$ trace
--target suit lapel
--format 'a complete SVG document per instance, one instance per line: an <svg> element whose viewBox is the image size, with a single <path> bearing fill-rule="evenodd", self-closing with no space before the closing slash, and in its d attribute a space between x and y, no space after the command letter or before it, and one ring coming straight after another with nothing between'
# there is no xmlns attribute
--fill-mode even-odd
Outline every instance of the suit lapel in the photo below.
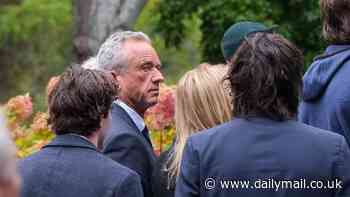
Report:
<svg viewBox="0 0 350 197"><path fill-rule="evenodd" d="M124 109L117 104L115 103L113 103L112 106L112 122L114 118L118 120L118 119L130 126L133 130L135 132L145 141L149 144L153 151L153 146L150 139L146 139L146 138L138 128L129 115Z"/></svg>
<svg viewBox="0 0 350 197"><path fill-rule="evenodd" d="M112 105L112 110L113 118L116 118L121 120L125 123L126 123L136 131L138 131L138 129L136 125L126 111L121 107L118 104L114 103Z"/></svg>
<svg viewBox="0 0 350 197"><path fill-rule="evenodd" d="M153 150L153 146L150 138L149 133L147 126L145 126L144 130L142 132L143 135L149 143L151 146Z"/></svg>

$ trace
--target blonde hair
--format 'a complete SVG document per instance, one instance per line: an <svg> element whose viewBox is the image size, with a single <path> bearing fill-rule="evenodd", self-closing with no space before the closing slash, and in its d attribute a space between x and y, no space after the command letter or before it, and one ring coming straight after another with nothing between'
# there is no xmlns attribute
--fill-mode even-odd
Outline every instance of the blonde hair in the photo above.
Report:
<svg viewBox="0 0 350 197"><path fill-rule="evenodd" d="M201 130L210 128L228 121L232 118L232 108L230 96L228 90L225 86L224 79L228 70L227 65L210 65L205 63L200 65L196 68L187 72L179 81L175 93L175 116L176 132L177 134L174 148L167 163L167 171L169 171L169 180L176 178L179 174L182 156L186 141L190 135Z"/></svg>

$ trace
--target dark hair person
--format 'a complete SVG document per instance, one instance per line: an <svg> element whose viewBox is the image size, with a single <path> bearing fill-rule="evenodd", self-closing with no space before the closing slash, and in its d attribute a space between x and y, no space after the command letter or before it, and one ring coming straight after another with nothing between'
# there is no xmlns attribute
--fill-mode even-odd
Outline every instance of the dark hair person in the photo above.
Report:
<svg viewBox="0 0 350 197"><path fill-rule="evenodd" d="M110 117L110 108L112 103L117 95L117 86L110 74L100 71L73 67L67 69L59 78L49 93L48 103L49 109L49 118L51 127L57 135L49 144L45 146L38 152L20 161L19 167L23 182L21 190L21 197L28 197L46 196L55 197L71 197L75 196L94 197L99 196L114 197L118 196L135 197L143 196L140 178L135 172L106 157L98 151L96 147L100 137L104 130L109 127Z"/></svg>
<svg viewBox="0 0 350 197"><path fill-rule="evenodd" d="M323 19L323 35L327 41L331 44L350 44L350 15L349 17L350 4L348 0L320 0L320 7L321 15Z"/></svg>
<svg viewBox="0 0 350 197"><path fill-rule="evenodd" d="M226 123L191 136L186 143L175 193L175 197L222 197L226 196L247 197L285 197L289 196L308 197L319 197L350 196L350 151L343 137L334 133L305 125L294 120L297 112L298 96L301 86L303 62L303 56L301 52L296 46L279 34L266 30L261 23L243 22L234 25L225 34L225 40L233 31L236 36L230 37L231 46L239 46L225 56L230 64L228 75L233 96L233 119ZM251 183L246 187L225 188L224 181L243 181ZM277 188L276 185L267 188L261 187L261 183L265 185L272 180L281 187L282 181L289 181L294 184ZM309 188L315 180L325 185L333 183L334 187ZM293 183L302 184L306 187L298 187ZM342 185L336 187L336 182ZM230 45L225 45L224 50Z"/></svg>
<svg viewBox="0 0 350 197"><path fill-rule="evenodd" d="M101 128L101 122L108 117L111 105L115 98L117 88L110 75L105 74L100 71L74 67L70 70L69 70L61 76L59 81L49 95L48 99L49 111L49 122L54 132L58 135L69 133L75 133L87 137L92 135L97 130Z"/></svg>
<svg viewBox="0 0 350 197"><path fill-rule="evenodd" d="M328 41L329 45L322 54L314 58L313 62L309 67L303 78L303 85L302 102L300 103L298 119L302 122L319 128L333 131L345 137L350 146L350 90L347 84L350 84L350 22L350 2L347 0L321 0L320 5L323 22L323 36Z"/></svg>
<svg viewBox="0 0 350 197"><path fill-rule="evenodd" d="M233 116L243 117L256 116L264 116L274 120L284 120L293 119L297 112L299 92L301 88L303 57L301 51L287 40L278 34L256 33L256 35L251 37L243 42L233 58L229 73L228 79L231 84L231 90L234 94L233 101Z"/></svg>

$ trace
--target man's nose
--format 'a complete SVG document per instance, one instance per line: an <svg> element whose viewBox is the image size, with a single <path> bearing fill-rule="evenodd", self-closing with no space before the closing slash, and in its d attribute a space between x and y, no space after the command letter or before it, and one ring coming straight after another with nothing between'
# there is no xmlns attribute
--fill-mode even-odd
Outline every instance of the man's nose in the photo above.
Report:
<svg viewBox="0 0 350 197"><path fill-rule="evenodd" d="M157 69L156 68L152 78L152 81L156 83L160 83L164 81L164 77L160 70Z"/></svg>

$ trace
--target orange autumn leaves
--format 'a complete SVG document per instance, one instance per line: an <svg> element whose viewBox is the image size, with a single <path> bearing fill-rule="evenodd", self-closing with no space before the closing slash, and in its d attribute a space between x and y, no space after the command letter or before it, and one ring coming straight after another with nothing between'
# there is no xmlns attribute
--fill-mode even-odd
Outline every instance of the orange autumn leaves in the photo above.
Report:
<svg viewBox="0 0 350 197"><path fill-rule="evenodd" d="M7 113L8 118L10 125L9 125L11 128L16 126L15 124L25 120L31 116L33 112L33 107L31 98L28 93L24 95L17 96L15 97L10 99L6 105Z"/></svg>
<svg viewBox="0 0 350 197"><path fill-rule="evenodd" d="M150 133L152 142L156 153L159 154L170 146L175 135L175 131L174 114L175 109L174 104L175 104L174 91L175 87L170 87L163 84L160 88L160 93L158 101L158 104L151 108L147 110L145 116L145 120L146 124L151 132Z"/></svg>
<svg viewBox="0 0 350 197"><path fill-rule="evenodd" d="M34 152L39 150L42 146L46 144L52 139L54 135L50 130L47 123L47 113L39 112L33 114L33 107L32 100L29 94L25 94L14 97L9 100L5 106L5 109L8 121L8 125L11 131L11 135L18 149L17 154L18 157L24 157Z"/></svg>

